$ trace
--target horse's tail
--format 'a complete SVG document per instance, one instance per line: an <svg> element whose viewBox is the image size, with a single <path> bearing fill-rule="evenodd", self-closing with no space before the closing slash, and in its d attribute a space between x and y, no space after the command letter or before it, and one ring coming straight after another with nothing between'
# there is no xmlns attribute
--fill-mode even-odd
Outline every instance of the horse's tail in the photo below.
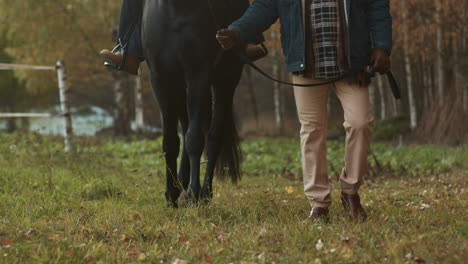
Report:
<svg viewBox="0 0 468 264"><path fill-rule="evenodd" d="M237 129L235 124L232 106L229 111L226 112L225 117L223 125L222 147L216 166L215 173L220 179L224 180L229 176L234 184L241 178L240 164L242 159L242 155L240 147L240 141Z"/></svg>

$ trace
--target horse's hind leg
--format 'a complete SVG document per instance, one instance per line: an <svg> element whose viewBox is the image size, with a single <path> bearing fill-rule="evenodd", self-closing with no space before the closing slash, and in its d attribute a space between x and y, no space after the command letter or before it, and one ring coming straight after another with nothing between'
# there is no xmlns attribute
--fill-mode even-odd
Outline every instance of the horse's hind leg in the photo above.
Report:
<svg viewBox="0 0 468 264"><path fill-rule="evenodd" d="M233 140L229 137L230 135L233 121L232 108L235 89L238 84L242 70L242 65L232 58L232 54L228 54L221 62L216 70L214 81L214 96L215 100L213 118L207 139L206 150L208 163L205 176L201 195L203 200L207 201L211 200L213 192L212 184L215 170L225 140Z"/></svg>
<svg viewBox="0 0 468 264"><path fill-rule="evenodd" d="M211 67L200 65L197 69L191 68L192 72L187 75L188 94L187 99L188 105L189 125L187 133L185 137L186 143L186 150L189 156L190 164L190 181L188 189L188 198L190 202L197 203L200 198L201 191L200 178L200 161L205 144L205 140L203 132L203 126L208 118L211 118L210 113L211 102L210 101L211 71Z"/></svg>
<svg viewBox="0 0 468 264"><path fill-rule="evenodd" d="M188 130L189 121L188 117L186 99L185 92L184 95L181 99L180 97L178 109L179 109L179 117L183 135L183 141L182 156L179 171L178 178L182 186L182 190L187 190L188 186L190 182L190 162L188 153L186 149L186 138L185 136Z"/></svg>
<svg viewBox="0 0 468 264"><path fill-rule="evenodd" d="M180 142L178 134L178 117L177 100L179 100L177 94L183 91L183 84L178 82L171 78L163 80L156 78L157 74L152 72L152 83L159 105L161 111L163 126L163 150L165 155L166 167L166 186L165 197L169 207L178 207L177 200L181 192L181 187L177 178L177 158L179 154Z"/></svg>

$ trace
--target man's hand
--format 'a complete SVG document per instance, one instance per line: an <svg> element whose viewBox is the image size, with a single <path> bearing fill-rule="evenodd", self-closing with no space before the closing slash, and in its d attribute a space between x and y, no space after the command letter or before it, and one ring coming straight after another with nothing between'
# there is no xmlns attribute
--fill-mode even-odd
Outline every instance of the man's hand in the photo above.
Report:
<svg viewBox="0 0 468 264"><path fill-rule="evenodd" d="M374 48L372 54L371 61L373 69L373 70L382 74L386 73L391 70L390 69L391 63L389 54L383 49L378 48Z"/></svg>
<svg viewBox="0 0 468 264"><path fill-rule="evenodd" d="M233 48L237 44L239 37L239 32L233 29L222 29L217 32L216 37L217 40L223 49L228 50Z"/></svg>
<svg viewBox="0 0 468 264"><path fill-rule="evenodd" d="M370 85L371 81L371 75L366 71L368 70L364 69L360 71L353 74L351 79L350 80L349 84L356 84L360 87L367 87Z"/></svg>

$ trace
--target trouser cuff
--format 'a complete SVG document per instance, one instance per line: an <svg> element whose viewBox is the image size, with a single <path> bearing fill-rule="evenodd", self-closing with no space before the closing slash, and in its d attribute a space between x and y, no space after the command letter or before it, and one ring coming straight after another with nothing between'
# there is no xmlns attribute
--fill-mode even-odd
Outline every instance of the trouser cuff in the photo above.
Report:
<svg viewBox="0 0 468 264"><path fill-rule="evenodd" d="M314 202L313 202L311 202L311 206L314 208L319 207L323 208L327 208L332 204L330 203Z"/></svg>
<svg viewBox="0 0 468 264"><path fill-rule="evenodd" d="M341 185L341 191L346 194L353 195L358 193L360 185L359 184L351 185L347 184L342 182Z"/></svg>

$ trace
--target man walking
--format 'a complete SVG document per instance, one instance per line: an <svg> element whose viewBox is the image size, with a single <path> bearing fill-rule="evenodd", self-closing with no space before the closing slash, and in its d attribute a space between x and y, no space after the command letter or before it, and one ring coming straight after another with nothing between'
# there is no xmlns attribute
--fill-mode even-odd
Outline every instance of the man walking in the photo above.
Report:
<svg viewBox="0 0 468 264"><path fill-rule="evenodd" d="M330 183L327 172L326 143L328 121L327 110L328 90L334 89L344 110L344 127L346 131L345 166L340 176L341 188L341 202L353 220L365 220L367 216L361 204L358 192L367 171L367 158L370 145L371 126L373 119L370 113L370 107L368 87L370 79L366 69L369 64L376 72L384 73L390 70L390 55L392 44L392 23L389 6L389 0L256 0L241 18L225 29L218 31L217 38L223 48L230 49L247 39L266 30L279 18L281 22L282 45L285 58L287 71L293 73L293 82L298 84L317 83L336 78L348 72L355 72L350 76L333 84L316 87L294 87L295 99L301 127L300 133L304 187L305 193L312 205L310 219L326 219L331 201Z"/></svg>

